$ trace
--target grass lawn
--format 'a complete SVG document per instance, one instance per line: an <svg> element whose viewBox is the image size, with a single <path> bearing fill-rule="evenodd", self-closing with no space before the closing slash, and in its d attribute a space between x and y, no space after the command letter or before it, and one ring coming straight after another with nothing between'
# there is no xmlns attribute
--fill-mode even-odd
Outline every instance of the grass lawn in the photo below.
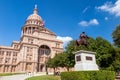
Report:
<svg viewBox="0 0 120 80"><path fill-rule="evenodd" d="M22 73L0 73L0 76L7 76L19 74L24 74Z"/></svg>
<svg viewBox="0 0 120 80"><path fill-rule="evenodd" d="M25 80L61 80L60 77L61 76L36 76L34 77L28 78Z"/></svg>

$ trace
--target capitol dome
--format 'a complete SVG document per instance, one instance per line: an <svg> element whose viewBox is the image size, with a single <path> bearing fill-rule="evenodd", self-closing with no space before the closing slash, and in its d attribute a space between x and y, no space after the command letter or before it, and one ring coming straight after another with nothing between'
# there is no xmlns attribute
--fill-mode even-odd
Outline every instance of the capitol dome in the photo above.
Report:
<svg viewBox="0 0 120 80"><path fill-rule="evenodd" d="M27 25L31 25L32 24L40 26L44 26L44 23L41 17L41 16L38 15L38 11L37 6L36 4L33 12L33 14L29 15L27 19L25 24Z"/></svg>
<svg viewBox="0 0 120 80"><path fill-rule="evenodd" d="M32 14L29 16L28 16L27 20L33 20L31 19L35 20L39 20L42 21L42 19L38 14L34 13Z"/></svg>
<svg viewBox="0 0 120 80"><path fill-rule="evenodd" d="M42 21L42 19L38 14L37 6L36 4L34 9L33 14L32 14L29 16L28 16L27 20L38 20Z"/></svg>

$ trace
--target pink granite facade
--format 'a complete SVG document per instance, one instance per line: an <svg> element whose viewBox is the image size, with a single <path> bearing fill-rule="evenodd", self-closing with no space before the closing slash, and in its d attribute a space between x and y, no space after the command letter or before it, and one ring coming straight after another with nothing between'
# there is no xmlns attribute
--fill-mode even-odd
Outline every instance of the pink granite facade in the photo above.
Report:
<svg viewBox="0 0 120 80"><path fill-rule="evenodd" d="M0 73L7 72L45 72L46 69L45 64L48 59L48 58L52 58L58 53L63 52L63 42L60 40L56 39L56 35L44 26L44 24L42 19L38 14L38 10L36 6L32 14L30 15L25 22L24 26L22 28L22 32L20 41L13 41L11 46L0 46ZM51 69L48 70L51 71Z"/></svg>

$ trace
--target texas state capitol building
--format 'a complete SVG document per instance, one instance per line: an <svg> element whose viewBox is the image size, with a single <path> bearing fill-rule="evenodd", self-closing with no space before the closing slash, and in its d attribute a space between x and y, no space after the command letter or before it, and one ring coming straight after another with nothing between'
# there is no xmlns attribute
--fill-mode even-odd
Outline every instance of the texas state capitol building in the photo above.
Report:
<svg viewBox="0 0 120 80"><path fill-rule="evenodd" d="M38 15L38 11L37 7L35 7L33 12L34 13L30 15L25 22L24 26L22 28L22 35L20 41L13 41L11 46L0 46L0 72L24 72L28 71L33 72L45 72L46 70L45 64L48 59L48 58L52 58L56 55L55 54L59 53L63 51L63 42L60 40L56 39L56 35L52 32L49 29L45 28L42 18ZM51 70L50 68L49 71Z"/></svg>

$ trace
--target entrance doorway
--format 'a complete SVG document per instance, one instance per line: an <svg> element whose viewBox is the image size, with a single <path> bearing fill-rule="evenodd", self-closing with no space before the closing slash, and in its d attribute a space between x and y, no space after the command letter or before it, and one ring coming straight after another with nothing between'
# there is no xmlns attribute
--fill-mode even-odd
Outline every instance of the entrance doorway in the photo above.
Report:
<svg viewBox="0 0 120 80"><path fill-rule="evenodd" d="M50 48L46 45L41 45L38 50L38 67L37 71L40 72L44 72L45 70L45 66L47 61L49 57L47 56L49 56L51 52Z"/></svg>

